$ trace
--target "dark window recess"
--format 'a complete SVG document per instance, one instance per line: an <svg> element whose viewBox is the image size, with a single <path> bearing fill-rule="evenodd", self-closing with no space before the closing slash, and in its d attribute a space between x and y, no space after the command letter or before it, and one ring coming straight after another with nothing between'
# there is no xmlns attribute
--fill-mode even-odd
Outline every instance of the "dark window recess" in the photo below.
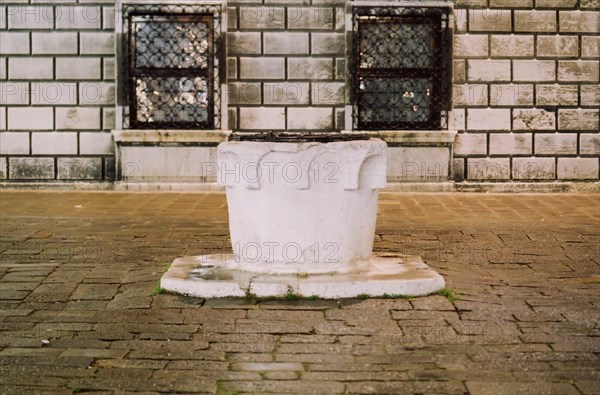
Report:
<svg viewBox="0 0 600 395"><path fill-rule="evenodd" d="M129 127L151 129L212 129L219 126L219 114L220 104L219 95L218 68L216 56L215 23L213 14L141 14L131 13L129 17L129 34L128 57L129 66L128 87Z"/></svg>
<svg viewBox="0 0 600 395"><path fill-rule="evenodd" d="M354 7L353 12L353 42L352 65L353 69L352 96L354 129L362 130L419 129L447 129L447 116L451 102L451 32L449 26L449 8Z"/></svg>

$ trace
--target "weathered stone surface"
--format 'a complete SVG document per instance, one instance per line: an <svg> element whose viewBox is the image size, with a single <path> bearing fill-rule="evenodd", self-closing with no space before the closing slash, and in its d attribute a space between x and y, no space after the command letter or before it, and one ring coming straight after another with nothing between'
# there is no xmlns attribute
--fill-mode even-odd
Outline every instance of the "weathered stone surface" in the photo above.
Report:
<svg viewBox="0 0 600 395"><path fill-rule="evenodd" d="M551 134L537 133L534 138L535 142L535 154L550 154L554 155L567 154L577 154L577 134L557 133Z"/></svg>
<svg viewBox="0 0 600 395"><path fill-rule="evenodd" d="M77 154L77 133L73 132L34 132L32 135L32 153L35 155L73 155Z"/></svg>
<svg viewBox="0 0 600 395"><path fill-rule="evenodd" d="M491 109L469 109L467 112L467 130L510 130L510 124L511 122L509 109Z"/></svg>
<svg viewBox="0 0 600 395"><path fill-rule="evenodd" d="M580 153L584 155L596 155L600 154L600 134L598 133L590 134L586 133L582 133L580 136Z"/></svg>
<svg viewBox="0 0 600 395"><path fill-rule="evenodd" d="M587 32L591 33L600 32L600 13L592 11L559 11L559 28L560 32L575 32L579 33L583 32Z"/></svg>
<svg viewBox="0 0 600 395"><path fill-rule="evenodd" d="M66 180L97 180L102 179L102 160L99 158L90 158L73 157L69 158L57 158L57 179Z"/></svg>
<svg viewBox="0 0 600 395"><path fill-rule="evenodd" d="M13 180L51 179L54 179L54 160L50 158L21 158L11 157L9 160L9 178Z"/></svg>
<svg viewBox="0 0 600 395"><path fill-rule="evenodd" d="M581 41L581 53L582 57L596 58L600 56L600 36L582 36Z"/></svg>
<svg viewBox="0 0 600 395"><path fill-rule="evenodd" d="M490 106L529 106L533 105L533 84L493 84L489 86L490 96Z"/></svg>
<svg viewBox="0 0 600 395"><path fill-rule="evenodd" d="M544 110L530 109L515 109L513 112L513 130L556 130L556 116L554 112Z"/></svg>
<svg viewBox="0 0 600 395"><path fill-rule="evenodd" d="M285 129L285 111L283 107L263 107L251 108L242 107L240 110L240 129L257 130Z"/></svg>
<svg viewBox="0 0 600 395"><path fill-rule="evenodd" d="M510 60L468 60L468 81L510 81L510 68L511 64Z"/></svg>
<svg viewBox="0 0 600 395"><path fill-rule="evenodd" d="M559 61L558 70L558 81L566 81L599 82L599 65L598 61L588 61L584 60L576 61L569 61L565 60L563 61Z"/></svg>
<svg viewBox="0 0 600 395"><path fill-rule="evenodd" d="M581 85L581 106L600 106L600 86L596 85Z"/></svg>
<svg viewBox="0 0 600 395"><path fill-rule="evenodd" d="M557 27L556 24L556 11L523 10L514 10L515 27L515 31L520 32L555 32Z"/></svg>
<svg viewBox="0 0 600 395"><path fill-rule="evenodd" d="M228 55L239 55L260 54L262 49L261 36L260 32L237 32L233 33L227 33L228 44Z"/></svg>
<svg viewBox="0 0 600 395"><path fill-rule="evenodd" d="M500 133L495 134L490 134L490 144L489 151L490 155L532 155L532 135L528 133L512 133L508 134Z"/></svg>
<svg viewBox="0 0 600 395"><path fill-rule="evenodd" d="M462 34L454 36L454 56L459 57L488 57L488 36L484 34Z"/></svg>
<svg viewBox="0 0 600 395"><path fill-rule="evenodd" d="M578 102L578 87L574 85L564 85L556 84L548 85L538 84L536 87L536 104L543 106L575 106Z"/></svg>
<svg viewBox="0 0 600 395"><path fill-rule="evenodd" d="M600 129L599 120L599 111L591 109L559 109L558 114L558 125L560 130L589 130L596 131Z"/></svg>
<svg viewBox="0 0 600 395"><path fill-rule="evenodd" d="M285 10L283 7L279 7L256 5L249 5L239 7L239 25L241 29L263 29L272 30L283 29L285 24Z"/></svg>
<svg viewBox="0 0 600 395"><path fill-rule="evenodd" d="M504 10L482 10L477 9L473 10L469 10L469 27L470 31L483 31L487 32L510 31L512 26L511 19L511 14L510 10L502 9Z"/></svg>
<svg viewBox="0 0 600 395"><path fill-rule="evenodd" d="M555 62L547 60L513 60L513 81L552 81L556 79L555 70Z"/></svg>
<svg viewBox="0 0 600 395"><path fill-rule="evenodd" d="M578 54L578 36L573 36L558 35L554 36L537 36L537 57L576 57Z"/></svg>
<svg viewBox="0 0 600 395"><path fill-rule="evenodd" d="M505 180L510 178L510 162L509 158L467 158L467 172L469 180Z"/></svg>
<svg viewBox="0 0 600 395"><path fill-rule="evenodd" d="M263 32L264 49L264 53L268 55L293 55L308 54L309 50L309 33L285 32Z"/></svg>
<svg viewBox="0 0 600 395"><path fill-rule="evenodd" d="M29 133L25 132L2 132L0 135L0 154L5 155L25 155L29 154Z"/></svg>
<svg viewBox="0 0 600 395"><path fill-rule="evenodd" d="M510 35L492 35L490 39L491 41L491 56L494 57L533 57L534 53L534 35L524 35L520 34L516 35L512 34Z"/></svg>
<svg viewBox="0 0 600 395"><path fill-rule="evenodd" d="M53 110L51 107L9 107L7 110L7 125L8 129L19 130L37 130L52 129L54 117Z"/></svg>
<svg viewBox="0 0 600 395"><path fill-rule="evenodd" d="M55 109L56 119L56 130L70 130L101 129L100 108L96 107L58 107Z"/></svg>
<svg viewBox="0 0 600 395"><path fill-rule="evenodd" d="M273 79L283 79L285 76L285 65L284 63L285 59L281 57L257 58L242 57L240 60L240 79L262 79L266 80Z"/></svg>
<svg viewBox="0 0 600 395"><path fill-rule="evenodd" d="M78 38L76 32L34 32L32 35L32 50L33 54L77 54L78 49L77 46Z"/></svg>
<svg viewBox="0 0 600 395"><path fill-rule="evenodd" d="M518 180L548 180L555 179L556 175L555 162L555 158L539 158L531 157L529 158L513 158L512 163L512 178Z"/></svg>
<svg viewBox="0 0 600 395"><path fill-rule="evenodd" d="M316 80L323 79L332 79L333 64L330 59L316 58L288 58L288 79L312 79Z"/></svg>
<svg viewBox="0 0 600 395"><path fill-rule="evenodd" d="M559 158L557 166L557 177L560 179L598 179L599 163L597 158Z"/></svg>
<svg viewBox="0 0 600 395"><path fill-rule="evenodd" d="M318 33L314 32L316 33L311 33L311 54L316 55L334 55L343 56L345 53L345 34L341 33Z"/></svg>

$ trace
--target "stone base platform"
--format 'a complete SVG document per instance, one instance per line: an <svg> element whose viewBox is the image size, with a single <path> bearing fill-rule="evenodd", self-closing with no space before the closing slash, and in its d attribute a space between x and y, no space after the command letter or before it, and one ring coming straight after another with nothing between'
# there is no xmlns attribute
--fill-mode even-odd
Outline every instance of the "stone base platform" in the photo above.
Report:
<svg viewBox="0 0 600 395"><path fill-rule="evenodd" d="M259 297L282 297L288 294L304 297L316 297L329 299L340 298L353 298L359 295L377 296L390 295L404 295L417 296L431 294L446 286L443 277L424 263L420 256L394 255L377 255L372 257L369 271L359 273L305 275L303 274L266 274L240 270L238 264L234 262L234 255L216 254L210 255L183 257L176 259L161 279L161 286L164 290L199 297L209 298L254 296Z"/></svg>

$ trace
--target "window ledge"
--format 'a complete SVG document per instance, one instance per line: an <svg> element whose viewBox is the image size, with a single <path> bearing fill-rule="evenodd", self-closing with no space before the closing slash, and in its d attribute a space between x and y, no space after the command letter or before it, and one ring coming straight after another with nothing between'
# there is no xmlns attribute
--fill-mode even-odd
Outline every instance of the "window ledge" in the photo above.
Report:
<svg viewBox="0 0 600 395"><path fill-rule="evenodd" d="M232 132L228 130L161 130L128 129L124 130L113 130L112 133L115 143L204 143L220 143L228 140Z"/></svg>
<svg viewBox="0 0 600 395"><path fill-rule="evenodd" d="M351 131L342 131L342 133L354 133L367 134L373 137L379 138L388 143L443 143L450 144L454 143L455 137L458 131L444 130L394 130L368 131L355 130Z"/></svg>

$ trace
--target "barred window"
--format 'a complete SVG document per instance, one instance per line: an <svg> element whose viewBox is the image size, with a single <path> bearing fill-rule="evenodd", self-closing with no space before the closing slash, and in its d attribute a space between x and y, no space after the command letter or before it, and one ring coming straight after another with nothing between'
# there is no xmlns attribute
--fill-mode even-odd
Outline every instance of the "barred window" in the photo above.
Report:
<svg viewBox="0 0 600 395"><path fill-rule="evenodd" d="M220 55L221 51L219 37L220 24L219 9L211 10L211 6L200 7L199 12L166 6L141 8L137 6L127 14L124 26L128 32L127 51L128 74L125 94L128 99L124 114L124 120L129 128L136 129L213 129L220 128L220 87L219 70L221 66Z"/></svg>
<svg viewBox="0 0 600 395"><path fill-rule="evenodd" d="M451 63L449 16L448 8L354 7L353 12L353 66L354 70L352 85L353 121L355 129L369 130L410 129L447 129L447 114L450 105Z"/></svg>

